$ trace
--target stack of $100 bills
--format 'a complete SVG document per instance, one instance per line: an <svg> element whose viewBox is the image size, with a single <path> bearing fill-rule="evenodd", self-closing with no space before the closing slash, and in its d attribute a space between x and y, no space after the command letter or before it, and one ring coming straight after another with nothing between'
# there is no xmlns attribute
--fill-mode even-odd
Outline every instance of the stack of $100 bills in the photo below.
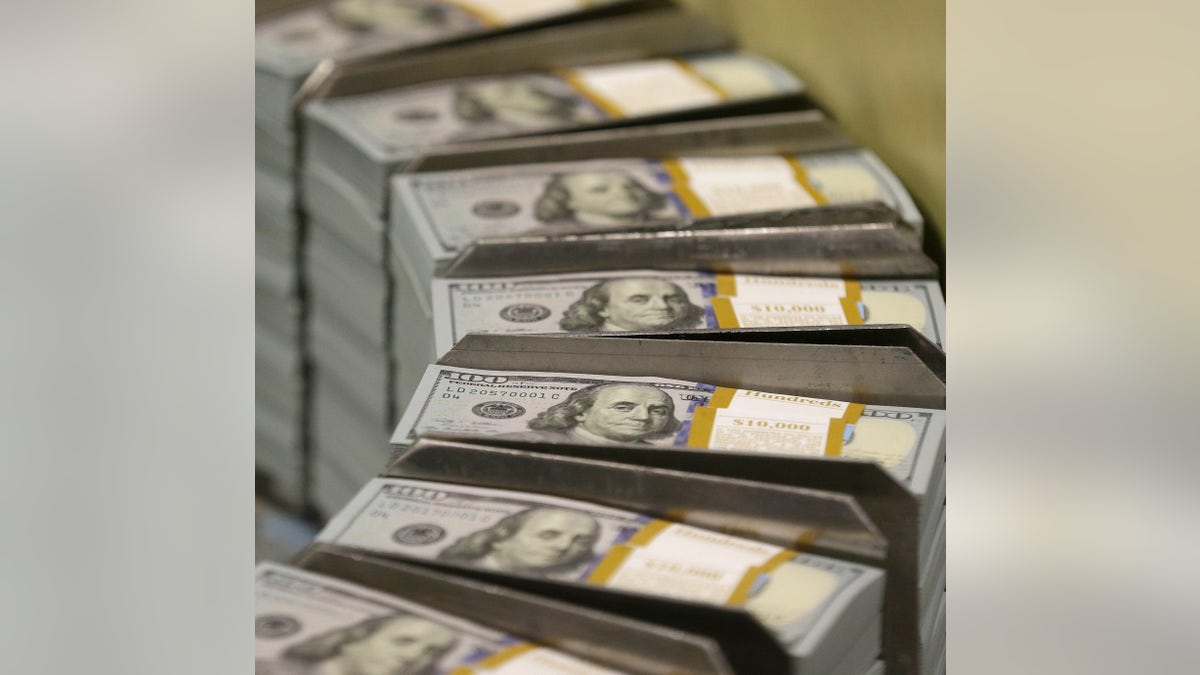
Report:
<svg viewBox="0 0 1200 675"><path fill-rule="evenodd" d="M294 512L330 516L311 548L288 565L264 561L256 571L256 673L573 674L692 671L596 661L581 642L560 639L536 609L521 630L491 624L436 593L417 601L395 585L374 586L305 567L314 550L343 551L347 562L374 556L462 579L479 572L548 598L574 589L687 607L717 607L748 618L786 654L787 672L809 675L881 675L894 669L888 649L887 565L820 548L820 537L781 544L751 531L726 532L678 513L635 510L572 497L570 484L516 490L479 480L432 480L380 472L424 435L562 448L620 446L648 459L669 452L874 463L915 502L919 670L895 669L915 675L939 675L945 671L945 410L874 404L755 389L655 376L467 368L438 363L468 334L685 335L762 328L906 326L931 345L945 349L945 302L937 280L908 274L823 276L766 274L723 266L648 265L546 272L514 259L505 274L462 275L448 271L480 241L565 239L581 233L654 232L663 239L712 218L753 218L882 202L917 251L925 224L907 190L877 155L848 143L739 144L739 135L702 140L671 153L599 150L594 158L555 154L564 137L743 115L808 108L805 85L786 68L749 51L714 47L711 37L681 38L658 50L645 35L613 33L611 53L577 56L545 35L591 21L602 36L608 12L681 12L673 3L608 0L332 0L293 3L260 19L256 32L256 463L274 498ZM487 49L513 68L482 67L432 79L402 68L406 58L450 57L458 45ZM502 147L506 139L525 143L522 156L448 168L421 168L423 158Z"/></svg>

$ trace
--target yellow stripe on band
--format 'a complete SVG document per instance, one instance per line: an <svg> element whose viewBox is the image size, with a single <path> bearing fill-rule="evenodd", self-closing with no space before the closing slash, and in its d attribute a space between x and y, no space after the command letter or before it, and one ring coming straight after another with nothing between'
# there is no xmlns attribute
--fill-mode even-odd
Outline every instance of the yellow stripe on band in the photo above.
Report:
<svg viewBox="0 0 1200 675"><path fill-rule="evenodd" d="M640 547L647 545L664 530L674 523L664 520L654 520L644 526L627 541L625 545Z"/></svg>
<svg viewBox="0 0 1200 675"><path fill-rule="evenodd" d="M791 156L784 157L791 168L792 168L795 179L812 197L817 204L822 205L830 204L828 198L813 186L808 177L805 169L801 163L795 158Z"/></svg>
<svg viewBox="0 0 1200 675"><path fill-rule="evenodd" d="M731 302L728 298L716 297L710 299L716 320L718 324L718 328L739 328L740 326Z"/></svg>
<svg viewBox="0 0 1200 675"><path fill-rule="evenodd" d="M737 296L737 287L736 276L732 274L718 274L716 277L716 294L722 296Z"/></svg>
<svg viewBox="0 0 1200 675"><path fill-rule="evenodd" d="M855 424L861 416L865 408L864 404L854 403L850 403L847 407L846 411L841 418L848 424Z"/></svg>
<svg viewBox="0 0 1200 675"><path fill-rule="evenodd" d="M553 73L568 83L578 92L615 119L621 119L626 116L621 109L613 102L593 90L585 83L576 70L570 69L559 69Z"/></svg>
<svg viewBox="0 0 1200 675"><path fill-rule="evenodd" d="M842 448L846 423L844 419L831 419L829 423L830 425L827 435L824 451L824 455L828 457L835 457L840 456Z"/></svg>
<svg viewBox="0 0 1200 675"><path fill-rule="evenodd" d="M795 552L785 549L774 555L762 565L749 568L726 602L729 606L738 606L745 603L754 584L761 575L768 574L795 556Z"/></svg>
<svg viewBox="0 0 1200 675"><path fill-rule="evenodd" d="M760 566L761 571L769 573L773 571L782 565L791 560L795 557L796 553L792 550L784 549L779 552Z"/></svg>
<svg viewBox="0 0 1200 675"><path fill-rule="evenodd" d="M849 280L844 280L845 290L845 297L855 301L861 301L862 297L861 282Z"/></svg>
<svg viewBox="0 0 1200 675"><path fill-rule="evenodd" d="M732 402L733 398L736 393L737 389L728 387L717 387L710 399L707 407L716 408L727 408Z"/></svg>
<svg viewBox="0 0 1200 675"><path fill-rule="evenodd" d="M797 551L807 551L819 537L821 533L821 529L811 528L806 528L804 532L795 538L791 548Z"/></svg>
<svg viewBox="0 0 1200 675"><path fill-rule="evenodd" d="M715 421L716 409L707 407L702 407L694 410L686 447L694 449L708 449Z"/></svg>
<svg viewBox="0 0 1200 675"><path fill-rule="evenodd" d="M671 59L677 66L712 90L718 97L722 101L728 101L732 98L728 92L724 88L701 72L690 62L682 59Z"/></svg>
<svg viewBox="0 0 1200 675"><path fill-rule="evenodd" d="M711 215L709 209L690 187L690 180L677 159L673 158L664 158L661 163L670 178L675 191L694 216L703 217Z"/></svg>
<svg viewBox="0 0 1200 675"><path fill-rule="evenodd" d="M633 551L633 547L621 544L613 547L597 566L585 581L592 584L605 585Z"/></svg>
<svg viewBox="0 0 1200 675"><path fill-rule="evenodd" d="M859 325L863 324L863 320L856 302L852 299L843 297L839 299L847 321L847 325Z"/></svg>
<svg viewBox="0 0 1200 675"><path fill-rule="evenodd" d="M681 508L667 509L663 514L663 518L668 521L680 523L685 523L689 516L689 510Z"/></svg>
<svg viewBox="0 0 1200 675"><path fill-rule="evenodd" d="M760 575L758 568L750 568L735 588L725 603L730 606L739 606L745 603L749 596L750 592Z"/></svg>

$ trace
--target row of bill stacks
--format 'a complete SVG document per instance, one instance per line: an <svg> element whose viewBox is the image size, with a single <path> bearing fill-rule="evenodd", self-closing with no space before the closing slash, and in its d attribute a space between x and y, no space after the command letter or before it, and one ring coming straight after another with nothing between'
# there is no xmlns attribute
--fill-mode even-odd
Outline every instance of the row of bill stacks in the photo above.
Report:
<svg viewBox="0 0 1200 675"><path fill-rule="evenodd" d="M945 671L945 304L936 263L921 250L924 219L904 185L875 154L851 141L795 74L675 2L633 0L286 0L260 4L256 32L256 466L263 500L321 529L294 558L262 562L256 572L256 673L760 673L936 675Z"/></svg>

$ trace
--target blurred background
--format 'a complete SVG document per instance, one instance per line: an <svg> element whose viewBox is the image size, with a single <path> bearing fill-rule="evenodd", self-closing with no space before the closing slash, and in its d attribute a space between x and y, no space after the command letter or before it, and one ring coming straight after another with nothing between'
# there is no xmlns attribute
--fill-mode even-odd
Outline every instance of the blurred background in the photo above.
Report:
<svg viewBox="0 0 1200 675"><path fill-rule="evenodd" d="M946 0L930 0L841 2L831 0L684 0L683 4L699 11L734 33L742 43L788 67L805 81L816 99L827 108L856 142L872 149L899 176L931 223L926 235L926 249L939 262L945 245L946 221Z"/></svg>

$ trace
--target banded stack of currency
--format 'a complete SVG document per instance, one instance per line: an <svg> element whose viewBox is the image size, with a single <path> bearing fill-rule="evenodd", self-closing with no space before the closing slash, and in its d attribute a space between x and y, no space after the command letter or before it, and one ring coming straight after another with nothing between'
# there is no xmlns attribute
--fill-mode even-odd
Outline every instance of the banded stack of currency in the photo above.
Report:
<svg viewBox="0 0 1200 675"><path fill-rule="evenodd" d="M319 0L300 4L296 8L268 16L257 23L255 39L256 93L256 118L259 129L268 133L270 143L280 143L290 150L292 144L287 132L291 127L290 102L302 82L319 63L326 58L353 56L416 47L534 22L576 12L586 6L577 0ZM614 4L620 0L590 0L587 5Z"/></svg>
<svg viewBox="0 0 1200 675"><path fill-rule="evenodd" d="M858 459L878 463L911 491L919 503L918 524L919 613L930 632L945 585L945 412L941 410L874 405L735 389L665 378L522 372L484 371L431 364L390 441L401 448L425 432L468 434L546 443L598 445L619 443L643 446L650 452L656 447L706 449L761 454ZM363 479L376 473L385 458L362 456L354 473Z"/></svg>
<svg viewBox="0 0 1200 675"><path fill-rule="evenodd" d="M859 280L638 270L485 278L435 278L432 283L437 356L444 355L459 340L470 332L495 333L611 332L781 326L882 324L894 323L911 325L937 344L944 344L944 302L936 280Z"/></svg>
<svg viewBox="0 0 1200 675"><path fill-rule="evenodd" d="M256 59L255 182L256 332L256 469L266 480L273 497L293 509L302 509L307 498L303 460L304 430L304 362L301 315L302 307L301 284L299 266L300 236L294 211L294 190L291 177L294 144L287 118L287 102L305 71L294 73L295 83L285 86L286 92L271 92L274 80L262 56ZM256 24L256 44L260 39L270 20Z"/></svg>
<svg viewBox="0 0 1200 675"><path fill-rule="evenodd" d="M411 48L552 19L600 5L618 4L621 0L425 0L318 0L292 3L292 8L267 15L256 23L255 93L256 197L258 292L256 299L260 337L258 353L261 388L275 387L270 406L259 402L257 465L271 480L275 496L294 506L300 506L305 498L300 466L306 429L302 373L306 358L300 314L301 239L291 184L297 147L292 100L302 82L322 60ZM341 430L362 429L363 410L350 408L357 417L332 415ZM336 254L326 252L319 256L317 271L323 288L329 284L329 259ZM344 269L335 264L340 285L354 282L355 266ZM323 401L337 399L329 391L336 383L312 394ZM369 409L386 406L386 398L381 394L371 396ZM364 418L387 430L391 419ZM343 353L352 346L338 342Z"/></svg>
<svg viewBox="0 0 1200 675"><path fill-rule="evenodd" d="M392 243L386 232L385 192L390 173L411 160L421 148L436 143L592 127L618 120L636 120L684 112L707 111L715 116L729 102L764 100L802 91L803 84L776 64L746 53L720 53L691 58L657 59L502 76L462 78L361 95L314 101L304 106L306 137L302 195L309 228L305 250L311 356L313 364L313 491L319 501L330 502L328 493L359 482L337 466L344 447L382 448L378 440L393 427L401 407L433 355L432 313L427 292L417 293L411 284L394 281L408 278L410 253Z"/></svg>
<svg viewBox="0 0 1200 675"><path fill-rule="evenodd" d="M638 157L543 164L523 164L392 177L429 145L650 121L679 113L717 114L728 102L762 100L803 90L803 84L773 63L745 54L721 54L451 80L314 102L299 117L308 134L303 169L297 172L291 98L304 76L324 57L402 49L564 14L590 4L574 0L329 0L269 18L257 30L258 457L289 502L312 498L329 513L341 506L387 459L379 431L394 428L397 446L424 432L465 432L552 443L626 444L791 456L856 458L880 463L919 499L920 628L929 675L943 669L945 613L944 412L727 389L680 380L524 372L485 372L425 365L467 332L572 332L907 322L944 345L944 302L934 282L783 278L645 271L434 280L439 266L477 238L683 224L707 217L879 200L892 205L920 236L921 218L904 188L873 154L862 149L737 157ZM882 575L874 570L589 504L473 487L378 478L368 483L321 535L328 541L383 552L744 607L778 632L801 672L854 675L878 670ZM534 662L501 662L512 639L407 606L362 600L342 606L333 587L292 577L271 597L315 613L305 627L343 619L263 658L264 672L449 669L472 664L477 671L532 672ZM304 495L305 347L315 361L313 495ZM588 664L556 662L552 651L535 649L549 671L593 672ZM303 252L298 232L297 193L310 217ZM409 642L407 653L375 654L384 640ZM301 299L310 300L308 326L299 325ZM469 659L450 655L469 642ZM550 531L567 543L547 545ZM503 643L487 647L485 632Z"/></svg>
<svg viewBox="0 0 1200 675"><path fill-rule="evenodd" d="M893 208L921 235L923 220L905 189L891 171L869 150L853 149L789 155L729 157L627 158L511 165L397 175L392 178L390 231L396 246L411 253L416 278L425 289L441 264L454 258L467 245L480 238L563 233L666 223L685 223L699 218L880 200Z"/></svg>
<svg viewBox="0 0 1200 675"><path fill-rule="evenodd" d="M593 664L557 650L522 640L430 607L335 578L273 563L260 563L256 570L255 672L261 675L299 675L303 673L409 674L454 673L461 675L492 673L544 673L548 675L616 675L619 671Z"/></svg>
<svg viewBox="0 0 1200 675"><path fill-rule="evenodd" d="M495 76L457 78L366 94L313 101L304 107L305 125L310 139L305 148L305 164L343 176L373 213L383 213L389 176L415 158L422 148L437 144L598 127L620 121L638 121L709 110L714 117L730 103L770 99L803 91L803 83L778 64L750 53L720 52L687 58L663 58Z"/></svg>
<svg viewBox="0 0 1200 675"><path fill-rule="evenodd" d="M765 543L600 505L531 493L405 479L383 478L371 480L317 537L317 541L380 553L658 596L743 608L774 633L792 658L792 673L862 673L872 666L880 654L883 572L875 568L821 556L801 553Z"/></svg>
<svg viewBox="0 0 1200 675"><path fill-rule="evenodd" d="M911 491L921 504L921 531L931 537L944 497L945 411L939 410L854 403L727 388L661 377L630 377L568 373L487 371L434 364L428 366L418 390L393 433L391 444L404 448L419 435L433 432L475 435L549 443L598 444L630 444L647 447L683 447L762 452L756 445L770 444L774 453L825 457L828 450L840 457L877 461ZM727 439L736 440L735 425L726 418L733 412L769 420L848 419L837 444L825 429L815 442L816 428L807 430L770 425L762 433L771 440L755 440L746 445L712 442L715 431L730 430ZM387 457L360 457L359 482L377 473ZM698 412L708 418L707 434L694 422ZM826 411L850 411L835 416Z"/></svg>
<svg viewBox="0 0 1200 675"><path fill-rule="evenodd" d="M269 488L275 498L292 508L301 508L306 501L302 448L304 441L304 364L302 344L300 277L298 269L299 242L292 215L292 188L287 179L260 166L256 172L256 295L256 467L269 481Z"/></svg>
<svg viewBox="0 0 1200 675"><path fill-rule="evenodd" d="M862 459L881 464L918 497L918 590L921 637L926 647L926 666L930 665L945 634L944 613L946 569L945 474L944 412L911 408L868 406L841 401L718 387L706 405L693 409L687 445L695 449L715 448L760 454L799 454ZM930 434L940 436L935 453L927 443Z"/></svg>

